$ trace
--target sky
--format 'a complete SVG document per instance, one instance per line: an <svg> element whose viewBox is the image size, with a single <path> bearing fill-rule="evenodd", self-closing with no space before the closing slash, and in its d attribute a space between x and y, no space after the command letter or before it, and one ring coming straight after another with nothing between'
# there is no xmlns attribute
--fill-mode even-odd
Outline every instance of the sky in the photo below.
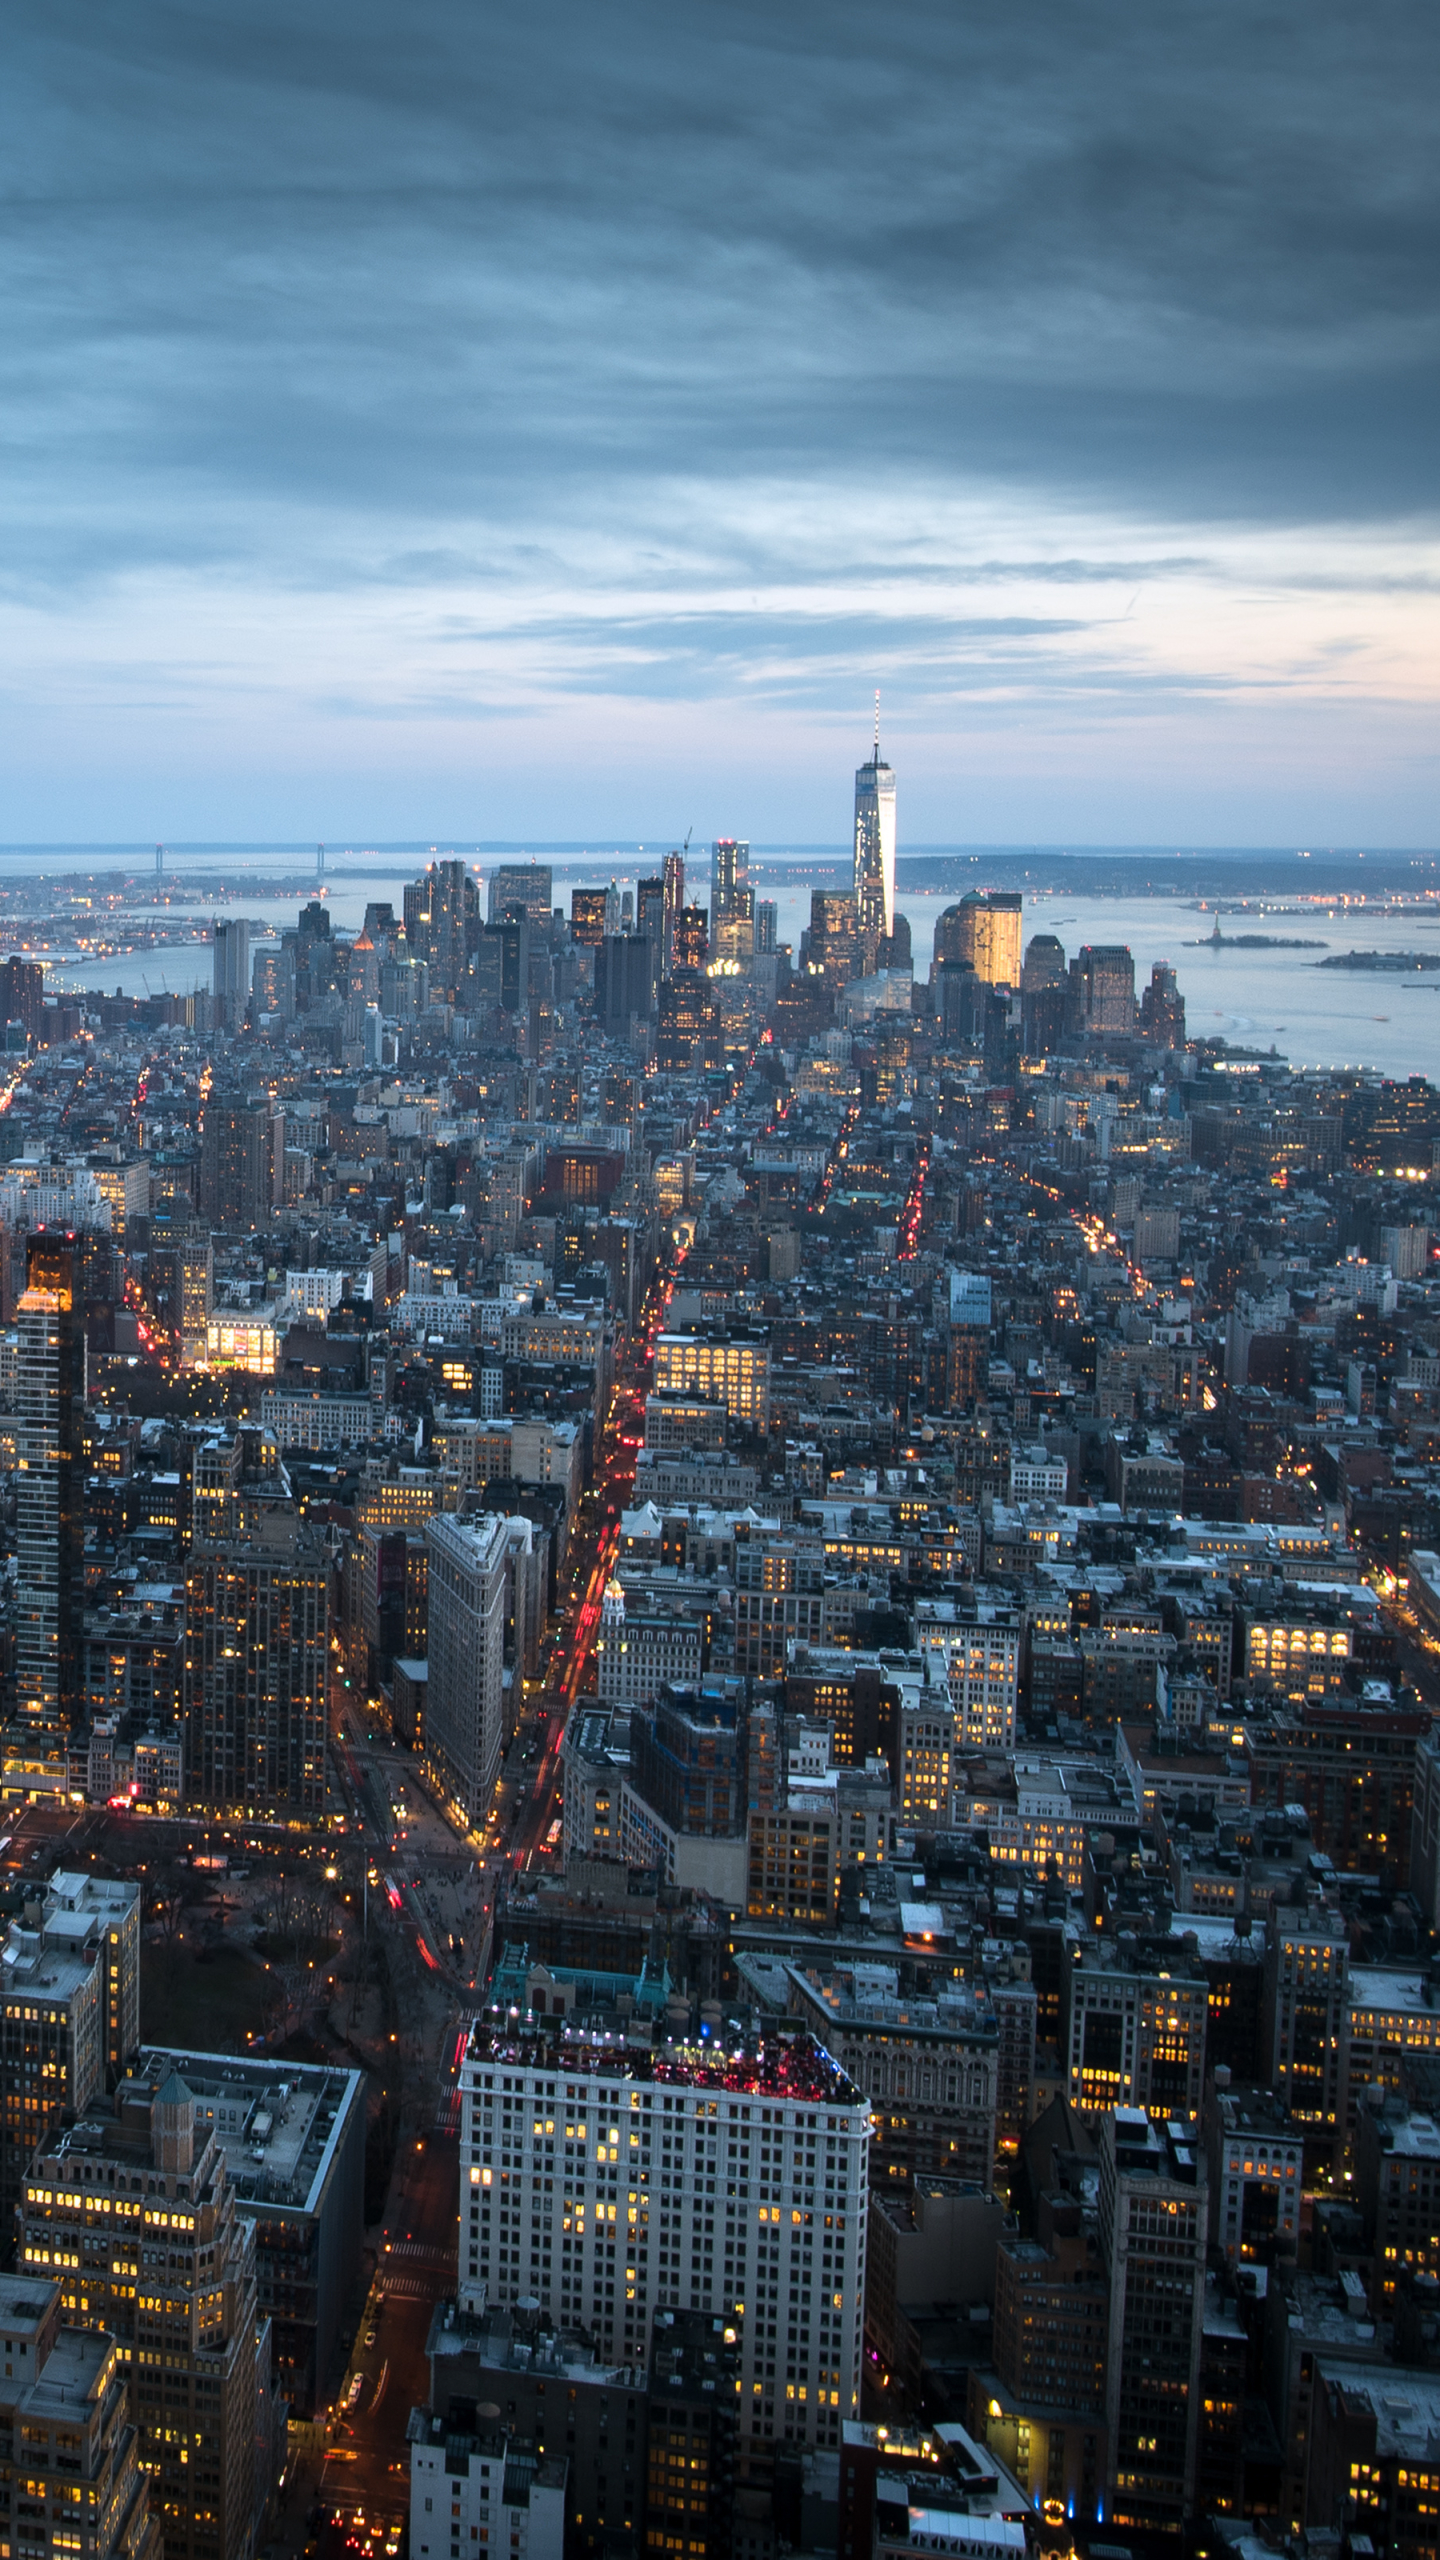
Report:
<svg viewBox="0 0 1440 2560"><path fill-rule="evenodd" d="M0 121L0 841L643 839L734 831L761 843L841 843L879 688L884 746L899 775L900 842L1437 844L1436 697L1440 19L1419 2L1135 6L1135 0L756 0L527 0L523 10L444 0L12 0Z"/></svg>

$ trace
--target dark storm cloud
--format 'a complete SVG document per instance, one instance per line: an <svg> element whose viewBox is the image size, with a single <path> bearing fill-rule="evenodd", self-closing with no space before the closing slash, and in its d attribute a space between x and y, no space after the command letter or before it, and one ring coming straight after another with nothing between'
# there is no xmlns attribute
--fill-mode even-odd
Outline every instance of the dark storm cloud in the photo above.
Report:
<svg viewBox="0 0 1440 2560"><path fill-rule="evenodd" d="M571 523L613 504L631 528L655 476L723 487L768 478L948 484L976 473L1067 500L1194 519L1376 518L1434 502L1440 228L1432 128L1440 29L1421 7L898 6L535 6L504 12L437 0L171 5L55 0L11 16L10 108L4 137L7 335L0 457L26 519L9 541L12 574L71 576L78 563L247 553L271 509L267 548L325 549L324 523L357 518L518 528L543 504Z"/></svg>

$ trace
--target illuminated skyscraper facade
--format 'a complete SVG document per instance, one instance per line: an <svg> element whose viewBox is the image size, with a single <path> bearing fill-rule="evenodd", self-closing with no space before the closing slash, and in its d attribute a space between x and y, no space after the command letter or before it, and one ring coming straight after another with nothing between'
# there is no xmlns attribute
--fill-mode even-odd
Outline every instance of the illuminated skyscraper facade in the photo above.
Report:
<svg viewBox="0 0 1440 2560"><path fill-rule="evenodd" d="M976 974L985 984L1019 988L1022 974L1023 901L1019 893L993 892L972 892L960 901L957 909L947 911L956 918L957 958L972 965Z"/></svg>
<svg viewBox="0 0 1440 2560"><path fill-rule="evenodd" d="M571 895L571 919L570 926L572 942L583 949L598 949L605 938L609 905L609 892L603 887L573 889Z"/></svg>
<svg viewBox="0 0 1440 2560"><path fill-rule="evenodd" d="M1087 1033L1132 1037L1136 1026L1133 958L1128 946L1085 945L1070 966L1070 976L1075 985L1080 1023Z"/></svg>
<svg viewBox="0 0 1440 2560"><path fill-rule="evenodd" d="M856 772L854 822L854 895L862 940L871 941L893 933L896 839L896 779L893 770L880 756L877 715L877 735L872 757Z"/></svg>
<svg viewBox="0 0 1440 2560"><path fill-rule="evenodd" d="M725 920L733 916L748 916L753 912L749 872L749 843L741 840L719 839L712 843L711 890L711 921L712 933Z"/></svg>
<svg viewBox="0 0 1440 2560"><path fill-rule="evenodd" d="M688 904L680 909L676 919L672 958L672 971L704 970L709 954L708 916L705 908Z"/></svg>

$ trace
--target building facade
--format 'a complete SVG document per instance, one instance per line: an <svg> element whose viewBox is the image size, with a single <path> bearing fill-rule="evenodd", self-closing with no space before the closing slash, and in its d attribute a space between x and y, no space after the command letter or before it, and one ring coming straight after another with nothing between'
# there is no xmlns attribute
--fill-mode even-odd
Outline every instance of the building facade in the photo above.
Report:
<svg viewBox="0 0 1440 2560"><path fill-rule="evenodd" d="M62 1750L82 1718L81 1639L84 1598L82 1421L85 1390L85 1348L78 1238L39 1232L26 1239L26 1287L17 1309L18 1472L16 1482L17 1744L23 1754L45 1756Z"/></svg>
<svg viewBox="0 0 1440 2560"><path fill-rule="evenodd" d="M215 1810L286 1812L313 1819L324 1812L327 1691L329 1664L329 1559L321 1531L281 1502L246 1502L243 1534L217 1540L195 1539L186 1562L187 1605L183 1705L187 1793Z"/></svg>
<svg viewBox="0 0 1440 2560"><path fill-rule="evenodd" d="M257 2452L272 2436L268 2325L258 2318L254 2227L239 2217L223 2153L177 2073L155 2086L123 2082L111 2106L98 2105L59 2131L31 2162L21 2214L20 2258L25 2272L56 2280L70 2318L113 2335L128 2368L140 2463L149 2472L167 2560L249 2560L274 2480L257 2475Z"/></svg>
<svg viewBox="0 0 1440 2560"><path fill-rule="evenodd" d="M141 2467L122 2351L114 2336L63 2324L60 2287L28 2272L0 2278L0 2456L5 2475L7 2541L36 2560L74 2560L78 2550L97 2560L160 2560L161 2540L146 2471Z"/></svg>
<svg viewBox="0 0 1440 2560"><path fill-rule="evenodd" d="M807 2037L769 2040L721 2062L685 2045L629 2054L544 2031L520 2040L476 2026L462 2068L460 2295L462 2308L534 2298L559 2326L584 2323L606 2362L645 2362L657 2316L672 2309L720 2316L738 2332L741 2440L836 2446L859 2401L869 2108L843 2072Z"/></svg>
<svg viewBox="0 0 1440 2560"><path fill-rule="evenodd" d="M497 1784L504 1739L504 1651L507 1543L505 1518L492 1514L465 1521L446 1515L426 1521L427 1570L428 1672L424 1749L433 1782L472 1828L486 1820Z"/></svg>
<svg viewBox="0 0 1440 2560"><path fill-rule="evenodd" d="M854 899L862 942L891 935L895 910L896 776L880 755L878 733L871 758L856 771L855 783L853 862Z"/></svg>
<svg viewBox="0 0 1440 2560"><path fill-rule="evenodd" d="M1165 2530L1179 2529L1194 2511L1201 2399L1197 2387L1204 2307L1207 2201L1204 2168L1193 2147L1160 2130L1139 2110L1120 2106L1101 2125L1098 2230L1111 2293L1106 2348L1107 2523Z"/></svg>

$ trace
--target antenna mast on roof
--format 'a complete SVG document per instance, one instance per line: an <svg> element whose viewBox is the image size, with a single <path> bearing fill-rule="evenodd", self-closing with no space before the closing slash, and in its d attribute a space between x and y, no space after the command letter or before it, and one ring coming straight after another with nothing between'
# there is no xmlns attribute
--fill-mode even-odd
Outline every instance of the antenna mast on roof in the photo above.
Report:
<svg viewBox="0 0 1440 2560"><path fill-rule="evenodd" d="M874 762L878 766L880 759L880 741L879 737L880 717L880 691L877 687L875 694L874 753Z"/></svg>

